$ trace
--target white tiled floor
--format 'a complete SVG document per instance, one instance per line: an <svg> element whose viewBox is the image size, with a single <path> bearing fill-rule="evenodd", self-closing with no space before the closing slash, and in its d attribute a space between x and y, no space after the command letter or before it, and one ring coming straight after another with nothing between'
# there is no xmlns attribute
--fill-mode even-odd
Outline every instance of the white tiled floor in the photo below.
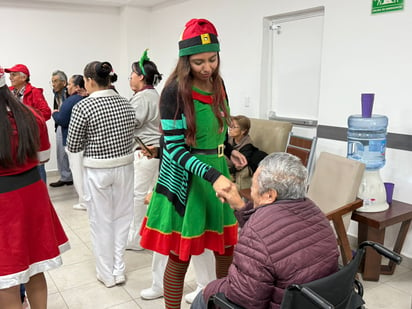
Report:
<svg viewBox="0 0 412 309"><path fill-rule="evenodd" d="M105 287L96 280L94 260L92 253L87 215L86 211L74 210L71 206L77 202L77 196L72 185L58 188L49 188L49 192L55 208L71 243L71 249L63 255L64 266L46 273L49 291L48 309L101 309L105 308L118 309L151 309L164 308L163 298L157 300L147 301L140 299L140 290L149 287L151 283L151 253L147 251L138 252L126 251L127 281L124 286L117 286L109 289ZM395 274L391 276L381 276L380 282L363 282L365 290L364 298L368 309L411 309L412 283L412 266L404 264L396 268ZM191 292L196 286L193 271L189 268L185 284L185 293ZM182 309L191 307L182 300ZM48 176L48 183L58 179Z"/></svg>
<svg viewBox="0 0 412 309"><path fill-rule="evenodd" d="M127 279L126 285L107 288L97 281L96 277L94 259L92 252L88 220L86 211L74 210L71 206L77 202L77 195L72 185L56 188L48 187L51 199L70 241L71 249L62 255L63 259L63 267L50 271L46 275L48 286L48 309L101 309L105 308L116 309L151 309L164 308L163 298L156 300L148 301L140 299L140 291L151 286L151 252L145 250L140 252L127 251L125 256L127 269L126 273ZM186 279L185 293L191 292L196 286L193 272L190 266ZM182 309L187 309L191 306L182 300ZM58 178L49 176L48 183L55 181Z"/></svg>

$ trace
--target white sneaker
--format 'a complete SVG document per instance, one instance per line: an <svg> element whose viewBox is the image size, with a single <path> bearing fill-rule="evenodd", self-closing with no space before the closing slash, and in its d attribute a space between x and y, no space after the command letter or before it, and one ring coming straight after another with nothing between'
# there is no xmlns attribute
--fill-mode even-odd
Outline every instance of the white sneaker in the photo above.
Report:
<svg viewBox="0 0 412 309"><path fill-rule="evenodd" d="M116 284L115 280L114 279L111 281L104 281L98 274L97 276L97 280L101 282L103 284L108 288L114 287Z"/></svg>
<svg viewBox="0 0 412 309"><path fill-rule="evenodd" d="M144 249L144 248L138 245L128 245L127 247L126 245L126 250L141 251L145 250Z"/></svg>
<svg viewBox="0 0 412 309"><path fill-rule="evenodd" d="M192 292L185 295L185 301L190 304L192 304L194 300L198 293L202 291L202 287L201 289L198 285L196 289L196 290Z"/></svg>
<svg viewBox="0 0 412 309"><path fill-rule="evenodd" d="M84 205L80 204L75 204L74 206L73 204L73 209L80 210L87 210L87 209Z"/></svg>
<svg viewBox="0 0 412 309"><path fill-rule="evenodd" d="M150 300L155 299L162 297L163 297L163 290L159 289L156 289L152 287L150 288L149 288L141 290L140 295L142 299Z"/></svg>
<svg viewBox="0 0 412 309"><path fill-rule="evenodd" d="M114 281L115 279L115 284L118 285L124 284L126 282L126 278L125 275L117 275L116 277L115 275Z"/></svg>

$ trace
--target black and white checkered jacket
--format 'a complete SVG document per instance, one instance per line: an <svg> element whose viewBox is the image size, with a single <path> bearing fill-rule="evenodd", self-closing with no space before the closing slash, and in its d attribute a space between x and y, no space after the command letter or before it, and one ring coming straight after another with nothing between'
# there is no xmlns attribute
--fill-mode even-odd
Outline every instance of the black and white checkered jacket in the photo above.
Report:
<svg viewBox="0 0 412 309"><path fill-rule="evenodd" d="M112 89L95 91L88 97L76 104L73 109L70 121L67 142L68 151L76 153L84 150L84 166L95 168L111 168L125 165L133 162L133 134L136 124L135 112L127 99L122 97Z"/></svg>

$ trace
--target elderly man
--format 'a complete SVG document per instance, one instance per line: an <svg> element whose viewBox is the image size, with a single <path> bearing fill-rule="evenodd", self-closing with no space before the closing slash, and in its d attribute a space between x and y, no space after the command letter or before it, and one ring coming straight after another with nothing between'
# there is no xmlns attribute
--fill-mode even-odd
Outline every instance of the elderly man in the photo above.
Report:
<svg viewBox="0 0 412 309"><path fill-rule="evenodd" d="M17 64L10 68L5 69L5 73L10 73L10 77L11 85L10 89L17 98L24 104L32 107L40 112L40 113L47 122L51 117L51 111L46 100L43 95L43 89L34 87L30 83L30 73L26 65L21 64Z"/></svg>
<svg viewBox="0 0 412 309"><path fill-rule="evenodd" d="M12 67L4 69L6 73L10 73L10 77L11 85L10 89L15 96L24 104L33 108L39 112L47 122L51 117L51 110L43 94L43 89L34 87L30 83L30 74L29 70L26 65L21 64L17 64ZM44 158L40 158L39 171L42 180L46 183L46 173L44 163L49 160L49 153Z"/></svg>
<svg viewBox="0 0 412 309"><path fill-rule="evenodd" d="M234 258L227 277L213 281L207 285L203 292L198 294L191 308L195 309L206 308L206 303L210 296L218 292L223 292L228 299L247 308L259 309L270 308L280 308L285 288L292 283L300 284L324 277L338 270L338 253L336 239L328 221L319 208L310 200L305 197L307 171L298 158L287 153L273 153L265 158L260 164L252 179L251 196L253 201L246 205L238 193L234 184L228 192L218 192L218 196L229 203L236 211L240 222L245 222L240 234L238 243L235 248Z"/></svg>
<svg viewBox="0 0 412 309"><path fill-rule="evenodd" d="M69 164L68 156L66 152L63 144L63 140L62 127L56 124L55 126L56 130L56 145L57 165L60 176L59 180L55 182L48 184L52 187L60 187L66 185L73 185L73 179L71 171ZM54 96L54 101L53 106L54 110L52 115L54 119L57 112L59 112L61 106L68 96L67 89L67 75L63 71L57 70L52 73L51 85L52 85Z"/></svg>

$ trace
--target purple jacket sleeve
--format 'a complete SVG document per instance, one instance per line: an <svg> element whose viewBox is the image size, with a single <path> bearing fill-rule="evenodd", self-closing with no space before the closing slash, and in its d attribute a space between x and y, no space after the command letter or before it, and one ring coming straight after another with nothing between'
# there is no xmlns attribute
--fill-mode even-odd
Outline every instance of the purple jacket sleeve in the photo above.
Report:
<svg viewBox="0 0 412 309"><path fill-rule="evenodd" d="M214 294L218 292L223 292L232 302L251 308L259 309L268 307L274 286L273 277L274 279L273 267L268 266L272 264L269 259L269 255L263 241L254 230L252 225L247 223L243 229L239 238L239 243L236 245L233 262L229 269L229 273L227 277L213 281L207 285L203 295L206 301Z"/></svg>

